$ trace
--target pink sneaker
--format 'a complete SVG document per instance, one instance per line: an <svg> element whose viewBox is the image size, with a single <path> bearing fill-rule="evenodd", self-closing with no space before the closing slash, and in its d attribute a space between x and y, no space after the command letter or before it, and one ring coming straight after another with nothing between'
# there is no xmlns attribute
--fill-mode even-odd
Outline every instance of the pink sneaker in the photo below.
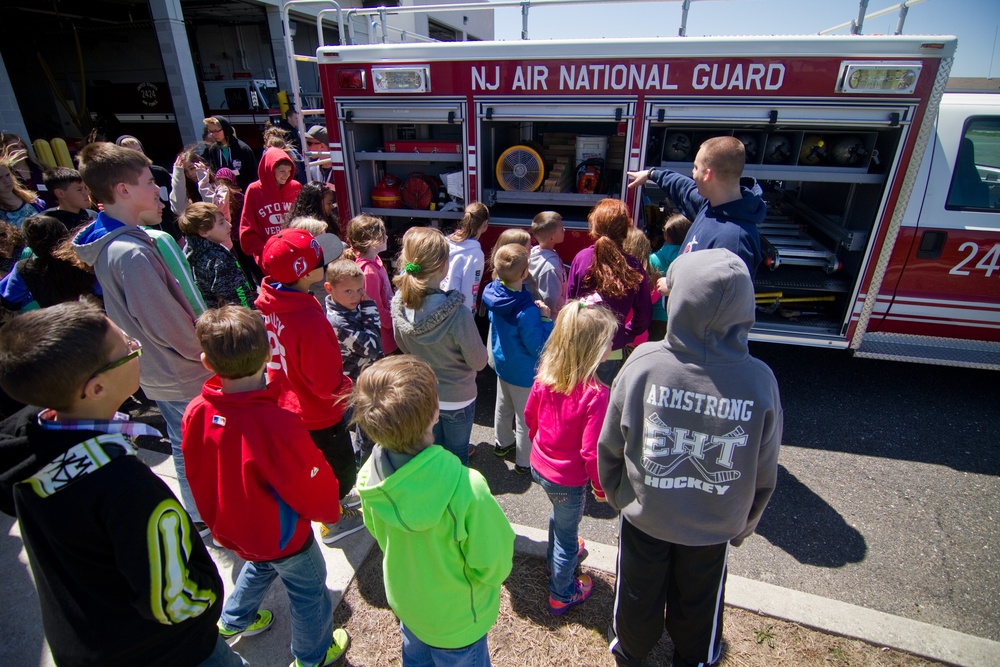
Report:
<svg viewBox="0 0 1000 667"><path fill-rule="evenodd" d="M556 616L560 616L567 612L570 608L579 605L588 599L592 592L592 581L590 577L584 574L579 577L575 583L575 590L570 600L566 602L561 602L554 599L550 596L548 604L550 612Z"/></svg>

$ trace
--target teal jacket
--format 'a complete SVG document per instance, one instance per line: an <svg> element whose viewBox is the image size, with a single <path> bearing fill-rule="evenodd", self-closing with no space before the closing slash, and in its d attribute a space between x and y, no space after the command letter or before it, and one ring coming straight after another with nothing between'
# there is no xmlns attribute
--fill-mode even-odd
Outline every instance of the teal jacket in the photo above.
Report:
<svg viewBox="0 0 1000 667"><path fill-rule="evenodd" d="M457 457L433 444L396 470L382 448L377 445L357 480L365 524L383 551L383 572L388 603L399 618L421 641L435 648L453 649L468 646L486 635L498 616L501 585L511 572L514 532L481 474L462 465Z"/></svg>

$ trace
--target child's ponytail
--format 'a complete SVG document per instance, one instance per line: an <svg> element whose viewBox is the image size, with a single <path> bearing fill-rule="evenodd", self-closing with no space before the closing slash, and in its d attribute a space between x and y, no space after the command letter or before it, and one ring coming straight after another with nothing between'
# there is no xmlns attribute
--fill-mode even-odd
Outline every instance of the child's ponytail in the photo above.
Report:
<svg viewBox="0 0 1000 667"><path fill-rule="evenodd" d="M535 380L559 393L571 394L578 385L587 382L595 382L597 369L610 345L618 326L617 320L612 312L600 304L600 296L594 295L587 298L569 301L559 313L552 332L544 347L539 368Z"/></svg>
<svg viewBox="0 0 1000 667"><path fill-rule="evenodd" d="M454 242L458 243L471 238L475 238L483 226L489 221L490 215L488 207L480 202L472 202L465 209L464 216L457 226L455 231L450 237Z"/></svg>
<svg viewBox="0 0 1000 667"><path fill-rule="evenodd" d="M642 274L628 264L623 248L631 223L625 203L614 199L604 199L597 204L588 217L592 236L595 238L594 253L591 263L583 279L583 288L601 293L610 298L623 298L633 291L642 281Z"/></svg>
<svg viewBox="0 0 1000 667"><path fill-rule="evenodd" d="M415 310L421 307L429 290L438 287L438 284L430 284L430 278L436 278L440 281L448 264L449 252L447 241L441 232L436 229L424 227L412 227L403 235L402 248L397 261L398 275L392 280L400 293L404 305L408 308Z"/></svg>

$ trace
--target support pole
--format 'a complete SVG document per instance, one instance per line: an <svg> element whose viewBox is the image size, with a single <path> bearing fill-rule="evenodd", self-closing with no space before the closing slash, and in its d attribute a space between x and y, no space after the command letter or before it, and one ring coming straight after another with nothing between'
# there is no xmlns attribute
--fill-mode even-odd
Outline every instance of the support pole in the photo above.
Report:
<svg viewBox="0 0 1000 667"><path fill-rule="evenodd" d="M681 22L678 34L679 37L686 37L686 27L688 15L689 13L691 0L683 0L682 5L682 9Z"/></svg>
<svg viewBox="0 0 1000 667"><path fill-rule="evenodd" d="M868 0L860 0L859 5L859 11L857 19L852 23L851 34L856 35L861 35L868 4Z"/></svg>
<svg viewBox="0 0 1000 667"><path fill-rule="evenodd" d="M897 24L894 34L897 35L902 35L904 23L907 16L909 7L905 2L900 6Z"/></svg>

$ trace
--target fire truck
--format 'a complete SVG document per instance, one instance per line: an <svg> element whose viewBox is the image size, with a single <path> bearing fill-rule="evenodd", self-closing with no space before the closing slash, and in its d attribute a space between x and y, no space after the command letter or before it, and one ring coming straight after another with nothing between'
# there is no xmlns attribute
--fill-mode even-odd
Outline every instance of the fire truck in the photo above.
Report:
<svg viewBox="0 0 1000 667"><path fill-rule="evenodd" d="M586 214L603 197L622 198L652 238L672 206L654 186L629 191L627 172L663 166L689 175L699 144L713 136L733 135L745 143L747 184L759 186L768 205L768 217L759 227L767 259L756 273L757 316L751 340L848 349L858 356L1000 370L1000 98L988 95L943 95L957 41L945 36L810 36L801 37L675 38L355 45L324 46L317 53L338 205L342 220L363 212L382 217L396 234L413 225L454 223L466 202L481 201L490 206L492 238L507 226L526 227L540 210L558 210L568 231L558 249L565 263L590 242Z"/></svg>

